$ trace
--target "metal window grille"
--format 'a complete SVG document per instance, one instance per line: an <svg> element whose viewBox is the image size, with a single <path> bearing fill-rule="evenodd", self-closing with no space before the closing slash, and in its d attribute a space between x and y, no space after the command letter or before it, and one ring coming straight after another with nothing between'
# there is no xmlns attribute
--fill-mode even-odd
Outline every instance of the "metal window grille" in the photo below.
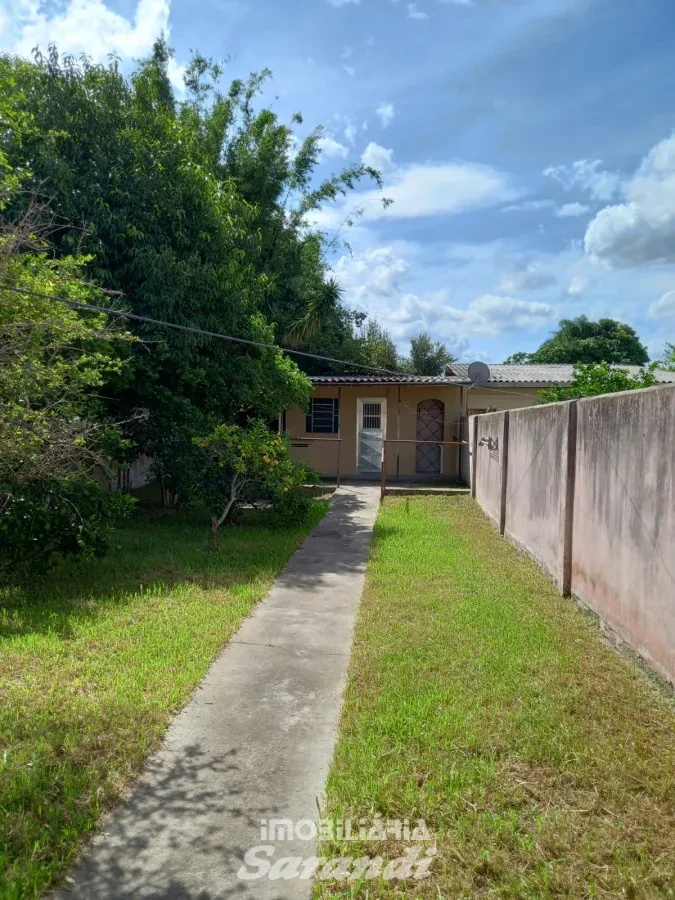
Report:
<svg viewBox="0 0 675 900"><path fill-rule="evenodd" d="M381 429L381 422L382 408L380 403L363 403L362 422L362 428L369 430L377 430Z"/></svg>
<svg viewBox="0 0 675 900"><path fill-rule="evenodd" d="M306 433L328 433L335 434L339 433L339 398L312 398L310 402L310 409L306 417Z"/></svg>

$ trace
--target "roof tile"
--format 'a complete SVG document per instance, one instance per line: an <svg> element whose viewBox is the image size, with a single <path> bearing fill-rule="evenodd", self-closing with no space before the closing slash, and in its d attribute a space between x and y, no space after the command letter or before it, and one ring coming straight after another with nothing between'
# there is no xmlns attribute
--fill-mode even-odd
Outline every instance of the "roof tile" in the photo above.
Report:
<svg viewBox="0 0 675 900"><path fill-rule="evenodd" d="M569 364L488 364L490 371L490 377L487 384L517 384L535 386L544 386L552 384L569 385L573 378L573 365ZM460 377L468 378L468 372L469 364L461 363L452 363L446 369L446 373L451 373ZM662 383L675 383L675 372L657 369L654 373L657 380ZM642 367L635 365L619 366L634 375L638 374Z"/></svg>

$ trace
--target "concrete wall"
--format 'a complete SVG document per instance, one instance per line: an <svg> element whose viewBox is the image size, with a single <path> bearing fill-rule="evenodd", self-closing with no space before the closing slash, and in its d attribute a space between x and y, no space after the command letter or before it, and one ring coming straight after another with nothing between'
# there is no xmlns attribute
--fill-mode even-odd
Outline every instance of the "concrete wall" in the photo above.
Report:
<svg viewBox="0 0 675 900"><path fill-rule="evenodd" d="M463 407L462 387L450 385L373 385L322 385L315 388L313 397L340 397L340 435L342 442L340 453L340 472L343 477L357 476L357 399L383 399L387 400L386 437L391 440L398 438L414 441L416 437L418 402L436 398L444 403L444 440L451 441L460 438ZM303 439L335 437L339 435L312 435L306 433L305 413L299 409L292 409L286 412L286 429L294 439L293 456L306 460L323 476L335 476L337 468L337 442L307 440L303 447ZM398 473L403 477L415 477L416 444L392 444L387 445L387 475L393 477ZM442 454L442 474L448 478L457 478L459 458L457 446L444 446Z"/></svg>
<svg viewBox="0 0 675 900"><path fill-rule="evenodd" d="M572 590L592 607L661 672L675 682L675 387L661 387L579 401L572 559Z"/></svg>
<svg viewBox="0 0 675 900"><path fill-rule="evenodd" d="M475 457L475 477L471 491L488 515L502 526L502 531L528 550L555 578L562 592L576 594L650 663L661 676L675 683L675 386L662 387L473 417L468 424ZM496 455L480 438L500 439Z"/></svg>
<svg viewBox="0 0 675 900"><path fill-rule="evenodd" d="M477 437L473 451L475 455L476 476L474 495L486 513L499 525L500 515L502 484L502 462L504 443L505 413L497 412L470 418L470 434Z"/></svg>
<svg viewBox="0 0 675 900"><path fill-rule="evenodd" d="M562 502L561 493L564 489L563 456L568 414L568 404L553 404L529 409L512 410L509 414L509 427L507 493L505 516L505 533L518 541L542 564L557 577L559 565L560 527L559 516L550 514L553 510L558 511Z"/></svg>

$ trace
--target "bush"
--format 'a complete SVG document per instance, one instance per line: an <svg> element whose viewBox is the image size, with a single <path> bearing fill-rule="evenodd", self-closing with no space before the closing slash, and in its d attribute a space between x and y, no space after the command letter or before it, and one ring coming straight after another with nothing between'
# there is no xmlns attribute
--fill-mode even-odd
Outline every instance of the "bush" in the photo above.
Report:
<svg viewBox="0 0 675 900"><path fill-rule="evenodd" d="M73 478L39 482L0 492L0 577L43 572L53 565L59 557L74 556L89 557L105 555L114 520L131 514L136 501L128 495L119 493L107 494L98 483L88 478Z"/></svg>
<svg viewBox="0 0 675 900"><path fill-rule="evenodd" d="M292 459L290 455L290 442L287 436L273 431L261 420L251 420L246 428L234 425L221 425L203 439L195 439L195 443L206 453L201 482L201 496L212 511L212 548L217 547L217 530L240 505L250 499L252 495L269 500L272 505L272 520L277 524L294 524L302 521L308 513L311 501L302 492L303 484L319 482L317 474L306 465Z"/></svg>
<svg viewBox="0 0 675 900"><path fill-rule="evenodd" d="M300 487L288 492L279 491L271 493L270 499L271 503L270 520L275 527L290 527L294 525L303 523L308 517L313 499L300 489Z"/></svg>

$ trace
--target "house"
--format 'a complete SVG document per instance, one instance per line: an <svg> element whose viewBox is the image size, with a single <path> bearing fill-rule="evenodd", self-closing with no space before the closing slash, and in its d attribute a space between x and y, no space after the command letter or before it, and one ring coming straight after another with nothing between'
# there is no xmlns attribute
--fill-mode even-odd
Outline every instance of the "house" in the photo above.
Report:
<svg viewBox="0 0 675 900"><path fill-rule="evenodd" d="M535 405L540 390L556 384L568 385L573 379L573 365L489 365L489 376L485 382L473 384L469 376L469 364L451 363L443 376L434 377L399 374L389 375L333 375L311 377L313 391L309 411L290 409L281 418L280 427L291 434L294 458L305 460L324 477L380 477L384 456L386 477L424 480L445 479L468 480L468 452L461 453L461 440L467 438L467 416L481 413ZM657 370L656 377L662 383L675 383L675 372ZM639 366L624 366L630 371L639 372Z"/></svg>
<svg viewBox="0 0 675 900"><path fill-rule="evenodd" d="M434 441L459 441L465 409L467 392L471 383L468 376L414 376L402 375L318 376L310 378L314 387L309 412L292 408L283 415L282 427L293 437L293 456L305 460L323 476L335 477L339 469L341 477L377 477L382 471L383 439L386 439L386 476L428 479L441 478L461 479L459 443L438 444Z"/></svg>
<svg viewBox="0 0 675 900"><path fill-rule="evenodd" d="M486 382L472 387L467 395L466 415L524 407L534 405L538 398L539 391L557 384L568 386L573 380L573 364L488 364L490 375ZM446 376L464 378L468 378L469 364L453 363L446 367ZM659 383L675 383L675 372L663 370L655 370L654 374ZM634 375L639 373L642 367L635 365L619 366Z"/></svg>

